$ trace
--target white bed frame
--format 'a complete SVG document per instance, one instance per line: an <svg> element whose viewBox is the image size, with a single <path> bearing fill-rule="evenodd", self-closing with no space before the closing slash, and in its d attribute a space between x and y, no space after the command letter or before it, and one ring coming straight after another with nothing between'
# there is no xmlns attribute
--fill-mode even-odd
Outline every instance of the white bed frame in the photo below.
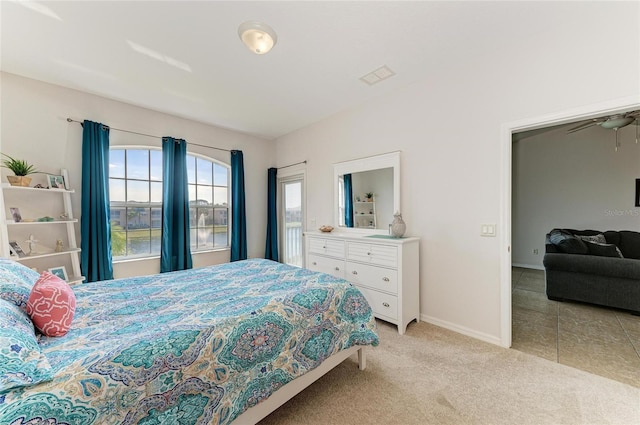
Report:
<svg viewBox="0 0 640 425"><path fill-rule="evenodd" d="M328 358L316 368L286 384L274 393L267 399L247 410L235 419L233 425L244 425L255 424L267 416L296 395L353 354L357 353L358 357L358 366L360 370L364 370L366 366L365 346L353 346L348 349L339 352Z"/></svg>

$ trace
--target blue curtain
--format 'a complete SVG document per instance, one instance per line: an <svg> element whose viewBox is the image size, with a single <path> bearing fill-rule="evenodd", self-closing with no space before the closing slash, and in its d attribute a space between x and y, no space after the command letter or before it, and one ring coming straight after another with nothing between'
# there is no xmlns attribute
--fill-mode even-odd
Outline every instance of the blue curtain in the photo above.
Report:
<svg viewBox="0 0 640 425"><path fill-rule="evenodd" d="M192 268L192 261L190 247L189 207L186 157L187 143L183 140L165 136L162 140L163 158L163 191L162 216L161 265L161 273Z"/></svg>
<svg viewBox="0 0 640 425"><path fill-rule="evenodd" d="M352 174L346 174L343 176L344 188L344 195L345 199L344 202L345 207L344 211L345 217L345 227L354 227L353 208L353 197Z"/></svg>
<svg viewBox="0 0 640 425"><path fill-rule="evenodd" d="M83 124L82 165L81 233L81 270L86 282L92 282L113 279L110 226L110 208L108 178L109 154L109 127L102 124L86 120Z"/></svg>
<svg viewBox="0 0 640 425"><path fill-rule="evenodd" d="M232 202L232 227L231 232L232 236L231 243L231 256L230 261L235 261L247 259L247 246L246 221L244 172L243 159L243 155L242 151L232 149L231 154Z"/></svg>
<svg viewBox="0 0 640 425"><path fill-rule="evenodd" d="M278 245L277 222L277 168L268 168L268 192L267 229L265 255L265 259L270 259L274 261L278 261Z"/></svg>

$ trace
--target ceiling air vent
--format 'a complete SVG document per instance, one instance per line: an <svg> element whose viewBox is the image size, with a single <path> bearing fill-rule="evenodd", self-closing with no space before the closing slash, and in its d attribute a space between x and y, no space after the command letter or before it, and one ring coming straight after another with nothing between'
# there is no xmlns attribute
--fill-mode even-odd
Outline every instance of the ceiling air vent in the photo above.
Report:
<svg viewBox="0 0 640 425"><path fill-rule="evenodd" d="M392 76L396 74L390 68L385 65L361 77L360 80L370 85L375 84Z"/></svg>

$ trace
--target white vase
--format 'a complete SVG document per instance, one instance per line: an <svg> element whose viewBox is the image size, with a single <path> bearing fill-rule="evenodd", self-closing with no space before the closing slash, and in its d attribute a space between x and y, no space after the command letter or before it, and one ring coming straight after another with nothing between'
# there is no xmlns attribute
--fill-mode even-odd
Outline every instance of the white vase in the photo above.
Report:
<svg viewBox="0 0 640 425"><path fill-rule="evenodd" d="M403 236L406 230L406 225L402 218L402 215L398 212L397 211L394 215L394 219L391 225L391 235L394 237L399 238Z"/></svg>

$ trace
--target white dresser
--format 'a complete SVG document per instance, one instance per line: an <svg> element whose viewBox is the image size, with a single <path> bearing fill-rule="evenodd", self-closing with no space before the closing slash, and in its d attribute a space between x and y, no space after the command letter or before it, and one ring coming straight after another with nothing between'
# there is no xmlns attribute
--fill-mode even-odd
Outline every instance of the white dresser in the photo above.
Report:
<svg viewBox="0 0 640 425"><path fill-rule="evenodd" d="M305 232L306 254L306 267L312 270L328 273L345 279L357 286L368 300L376 317L397 325L400 334L404 334L408 323L414 320L419 321L419 238L411 237L398 239L376 236L355 235L339 233Z"/></svg>

